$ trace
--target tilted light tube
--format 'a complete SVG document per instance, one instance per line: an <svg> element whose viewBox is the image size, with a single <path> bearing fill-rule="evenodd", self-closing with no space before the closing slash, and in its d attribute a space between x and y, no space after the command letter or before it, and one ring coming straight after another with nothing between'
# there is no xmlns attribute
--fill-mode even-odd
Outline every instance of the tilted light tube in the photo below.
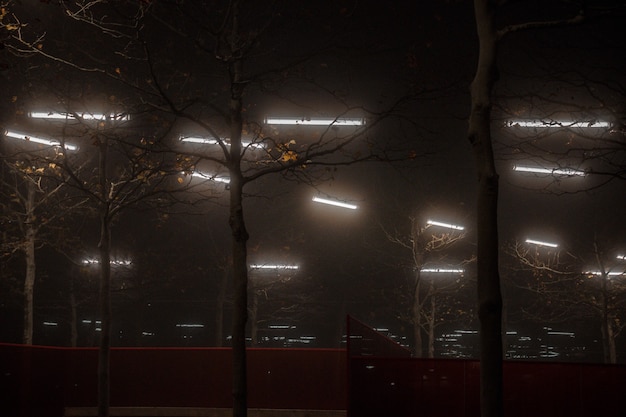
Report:
<svg viewBox="0 0 626 417"><path fill-rule="evenodd" d="M456 269L436 268L424 268L420 270L420 272L435 273L464 273L464 269Z"/></svg>
<svg viewBox="0 0 626 417"><path fill-rule="evenodd" d="M276 270L298 270L300 266L294 265L270 264L253 264L249 266L251 269Z"/></svg>
<svg viewBox="0 0 626 417"><path fill-rule="evenodd" d="M311 201L324 204L331 205L343 208L354 210L356 210L358 207L355 205L334 200L326 199L318 197L314 197Z"/></svg>
<svg viewBox="0 0 626 417"><path fill-rule="evenodd" d="M437 221L429 220L426 223L430 225L443 227L461 231L465 229L464 228L463 226L446 223Z"/></svg>
<svg viewBox="0 0 626 417"><path fill-rule="evenodd" d="M609 122L601 121L585 121L581 122L569 121L553 121L534 120L530 121L509 121L505 123L505 127L523 127L546 128L608 128L611 126Z"/></svg>
<svg viewBox="0 0 626 417"><path fill-rule="evenodd" d="M60 147L61 145L60 141L46 139L24 134L11 131L5 131L5 136L12 138L45 145L47 146ZM65 143L63 147L67 150L74 151L79 148L75 145Z"/></svg>
<svg viewBox="0 0 626 417"><path fill-rule="evenodd" d="M522 172L536 173L552 175L575 176L586 176L586 172L579 170L563 168L564 169L554 168L546 168L536 167L518 166L517 165L513 167L513 171Z"/></svg>
<svg viewBox="0 0 626 417"><path fill-rule="evenodd" d="M112 113L108 115L100 113L79 113L47 112L29 112L28 115L31 118L45 119L60 120L72 119L93 120L98 120L102 121L108 119L116 121L125 121L130 120L130 116L127 114L116 114Z"/></svg>
<svg viewBox="0 0 626 417"><path fill-rule="evenodd" d="M269 125L300 125L323 126L360 126L365 124L364 118L322 118L318 119L296 118L275 118L271 117L265 119L265 123Z"/></svg>
<svg viewBox="0 0 626 417"><path fill-rule="evenodd" d="M525 242L531 244L537 245L540 246L544 246L554 248L558 247L558 244L542 241L531 239L526 239Z"/></svg>

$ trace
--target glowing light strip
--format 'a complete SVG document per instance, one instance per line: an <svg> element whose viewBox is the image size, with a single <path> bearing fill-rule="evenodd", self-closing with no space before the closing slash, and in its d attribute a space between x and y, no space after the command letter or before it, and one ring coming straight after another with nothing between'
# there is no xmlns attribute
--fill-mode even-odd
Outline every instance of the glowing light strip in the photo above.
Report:
<svg viewBox="0 0 626 417"><path fill-rule="evenodd" d="M202 328L205 326L202 324L188 324L185 323L181 324L176 324L176 327L183 328Z"/></svg>
<svg viewBox="0 0 626 417"><path fill-rule="evenodd" d="M364 118L338 118L334 119L332 118L316 119L294 118L266 118L264 123L272 125L302 125L325 126L360 126L365 124Z"/></svg>
<svg viewBox="0 0 626 417"><path fill-rule="evenodd" d="M525 242L530 244L534 244L540 246L545 246L554 248L558 247L558 244L547 242L530 239L526 239Z"/></svg>
<svg viewBox="0 0 626 417"><path fill-rule="evenodd" d="M611 126L609 122L599 121L586 121L582 122L566 121L549 121L535 120L533 121L509 121L505 123L505 126L510 127L527 127L550 128L608 128Z"/></svg>
<svg viewBox="0 0 626 417"><path fill-rule="evenodd" d="M110 263L111 265L120 266L127 266L132 264L132 260L111 260ZM82 261L82 263L86 265L91 265L98 264L101 262L97 259L93 258L89 258Z"/></svg>
<svg viewBox="0 0 626 417"><path fill-rule="evenodd" d="M199 172L193 172L191 177L196 177L210 180L227 184L231 183L230 182L230 178L228 177L218 177L214 175L210 175Z"/></svg>
<svg viewBox="0 0 626 417"><path fill-rule="evenodd" d="M435 226L438 226L448 228L456 230L464 230L464 227L462 226L446 223L441 222L437 221L429 220L428 219L427 224Z"/></svg>
<svg viewBox="0 0 626 417"><path fill-rule="evenodd" d="M11 131L5 131L5 136L16 139L22 140L27 142L31 142L45 145L47 146L60 147L61 145L59 141L51 140L23 134ZM74 151L78 149L78 146L66 143L63 147L67 150Z"/></svg>
<svg viewBox="0 0 626 417"><path fill-rule="evenodd" d="M266 270L270 269L275 270L298 270L299 266L295 265L291 265L269 264L253 264L249 266L252 269L262 269Z"/></svg>
<svg viewBox="0 0 626 417"><path fill-rule="evenodd" d="M48 119L56 120L77 119L76 114L79 119L86 120L104 120L125 121L130 120L130 116L127 114L112 114L107 115L99 113L75 113L49 112L32 112L28 113L29 118Z"/></svg>
<svg viewBox="0 0 626 417"><path fill-rule="evenodd" d="M514 166L513 169L514 171L523 172L537 173L553 175L576 176L586 176L586 173L583 171L572 169L562 169L554 168L550 169L548 168L532 167L518 166Z"/></svg>
<svg viewBox="0 0 626 417"><path fill-rule="evenodd" d="M318 197L314 197L311 201L334 206L335 206L348 209L355 210L358 208L356 205L340 202L335 200L331 200Z"/></svg>
<svg viewBox="0 0 626 417"><path fill-rule="evenodd" d="M617 255L616 258L622 260L626 260L626 255Z"/></svg>
<svg viewBox="0 0 626 417"><path fill-rule="evenodd" d="M219 144L219 140L207 138L197 137L187 137L181 136L180 139L181 142L191 143L198 144L204 144L215 145ZM264 144L260 143L256 143L248 141L242 141L241 145L245 147L258 148L256 149L264 148ZM219 139L227 146L231 146L227 139Z"/></svg>
<svg viewBox="0 0 626 417"><path fill-rule="evenodd" d="M605 274L608 276L619 276L626 275L626 271L619 272L613 271L614 272L609 272ZM598 271L586 271L585 274L590 275L600 276L604 275L602 272Z"/></svg>
<svg viewBox="0 0 626 417"><path fill-rule="evenodd" d="M464 269L455 269L435 268L424 268L420 270L421 272L436 273L464 273Z"/></svg>

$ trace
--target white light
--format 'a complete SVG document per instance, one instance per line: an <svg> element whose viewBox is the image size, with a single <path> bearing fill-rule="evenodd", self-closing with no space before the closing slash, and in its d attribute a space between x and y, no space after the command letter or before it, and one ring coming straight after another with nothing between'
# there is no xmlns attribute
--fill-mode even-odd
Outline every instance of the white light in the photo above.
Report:
<svg viewBox="0 0 626 417"><path fill-rule="evenodd" d="M43 324L45 326L58 326L58 324L59 323L55 322L44 321Z"/></svg>
<svg viewBox="0 0 626 417"><path fill-rule="evenodd" d="M611 272L607 272L606 275L609 276L621 276L626 274L626 271L621 272L613 271ZM598 271L586 271L585 274L587 275L591 275L600 276L604 275L602 272Z"/></svg>
<svg viewBox="0 0 626 417"><path fill-rule="evenodd" d="M547 334L550 335L559 335L566 336L575 337L575 333L573 332L554 331L548 331Z"/></svg>
<svg viewBox="0 0 626 417"><path fill-rule="evenodd" d="M110 265L119 266L128 266L132 264L132 260L110 260ZM101 262L97 259L93 258L83 259L82 263L86 265L91 265L98 264Z"/></svg>
<svg viewBox="0 0 626 417"><path fill-rule="evenodd" d="M616 258L622 260L626 260L626 255L617 255Z"/></svg>
<svg viewBox="0 0 626 417"><path fill-rule="evenodd" d="M335 200L331 200L318 197L313 197L312 201L324 204L331 205L339 207L348 209L355 210L358 208L356 205L340 202Z"/></svg>
<svg viewBox="0 0 626 417"><path fill-rule="evenodd" d="M430 225L443 227L452 229L457 230L464 230L464 227L462 226L446 223L436 221L428 220L427 223L428 224Z"/></svg>
<svg viewBox="0 0 626 417"><path fill-rule="evenodd" d="M298 270L299 266L295 265L291 265L271 264L254 264L250 265L251 270L252 269L275 270Z"/></svg>
<svg viewBox="0 0 626 417"><path fill-rule="evenodd" d="M525 242L530 244L534 244L540 246L545 246L554 248L558 247L558 244L547 242L530 239L526 239Z"/></svg>
<svg viewBox="0 0 626 417"><path fill-rule="evenodd" d="M435 268L424 268L420 270L421 272L434 273L464 273L464 269L455 269Z"/></svg>
<svg viewBox="0 0 626 417"><path fill-rule="evenodd" d="M191 177L195 177L214 181L224 183L229 185L230 181L229 177L217 177L216 175L212 175L206 174L199 172L193 172Z"/></svg>
<svg viewBox="0 0 626 417"><path fill-rule="evenodd" d="M218 145L221 141L225 146L230 146L228 139L220 139L220 141L214 139L198 137L187 137L181 136L180 139L181 142L200 144ZM241 143L243 147L260 148L264 148L264 145L262 143L258 143L247 141L242 141Z"/></svg>
<svg viewBox="0 0 626 417"><path fill-rule="evenodd" d="M30 112L28 117L32 118L49 119L56 120L77 119L75 118L86 120L106 120L108 119L118 121L124 120L125 121L130 120L130 116L126 114L116 114L112 113L108 115L100 113L73 113L51 112Z"/></svg>
<svg viewBox="0 0 626 417"><path fill-rule="evenodd" d="M35 143L42 144L48 146L60 147L61 145L59 141L40 138L33 136L15 132L11 131L6 131L5 136L17 139ZM66 143L64 146L66 150L74 151L78 149L78 147L74 145L68 144Z"/></svg>
<svg viewBox="0 0 626 417"><path fill-rule="evenodd" d="M183 328L202 328L205 326L202 324L193 324L184 323L180 324L176 324L176 327Z"/></svg>
<svg viewBox="0 0 626 417"><path fill-rule="evenodd" d="M564 169L554 168L528 167L524 166L514 166L513 169L514 171L523 172L538 173L552 175L577 176L586 176L586 173L583 171L572 169L562 168Z"/></svg>
<svg viewBox="0 0 626 417"><path fill-rule="evenodd" d="M366 124L363 118L327 118L317 119L295 118L266 118L265 123L272 125L303 125L326 126L358 126Z"/></svg>
<svg viewBox="0 0 626 417"><path fill-rule="evenodd" d="M586 121L582 122L566 121L552 121L535 120L531 121L509 121L504 124L508 127L526 127L549 128L606 128L610 127L610 123L601 121Z"/></svg>

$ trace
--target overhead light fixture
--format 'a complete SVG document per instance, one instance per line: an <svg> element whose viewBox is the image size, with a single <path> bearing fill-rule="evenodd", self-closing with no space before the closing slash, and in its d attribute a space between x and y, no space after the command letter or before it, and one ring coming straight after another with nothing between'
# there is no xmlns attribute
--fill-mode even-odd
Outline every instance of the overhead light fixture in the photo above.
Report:
<svg viewBox="0 0 626 417"><path fill-rule="evenodd" d="M115 266L128 266L132 264L132 260L110 260L110 265ZM97 259L93 258L88 258L82 261L82 263L86 265L96 265L100 263L101 262Z"/></svg>
<svg viewBox="0 0 626 417"><path fill-rule="evenodd" d="M71 119L94 120L102 121L102 120L125 121L130 120L130 116L127 114L118 114L112 113L107 115L100 113L88 113L84 112L80 113L50 112L29 112L28 115L31 118L43 119L62 120Z"/></svg>
<svg viewBox="0 0 626 417"><path fill-rule="evenodd" d="M351 204L338 201L317 197L315 197L311 200L314 202L335 206L348 209L355 210L359 207L358 206Z"/></svg>
<svg viewBox="0 0 626 417"><path fill-rule="evenodd" d="M217 177L219 176L206 174L199 172L193 172L191 177L195 177L214 181L223 183L228 184L230 183L230 178L228 177Z"/></svg>
<svg viewBox="0 0 626 417"><path fill-rule="evenodd" d="M506 127L523 127L546 128L608 128L612 125L608 122L602 121L584 121L580 122L572 121L539 120L528 120L524 121L520 120L514 120L512 121L507 121L505 124Z"/></svg>
<svg viewBox="0 0 626 417"><path fill-rule="evenodd" d="M46 139L20 133L11 131L5 131L5 136L12 138L45 145L55 147L60 147L61 145L60 141ZM78 149L76 145L65 143L63 147L67 150L74 151Z"/></svg>
<svg viewBox="0 0 626 417"><path fill-rule="evenodd" d="M300 266L294 265L272 264L253 264L249 266L251 269L272 270L298 270Z"/></svg>
<svg viewBox="0 0 626 417"><path fill-rule="evenodd" d="M362 118L316 118L318 119L310 118L274 118L270 117L265 119L265 124L272 125L300 125L323 126L360 126L365 124L365 120Z"/></svg>
<svg viewBox="0 0 626 417"><path fill-rule="evenodd" d="M218 140L209 138L197 137L190 136L190 137L181 136L179 141L188 143L201 144L217 145L221 142L227 146L230 146L230 143L228 139L222 139ZM243 147L260 148L264 148L264 144L255 142L246 141L242 141L241 143Z"/></svg>
<svg viewBox="0 0 626 417"><path fill-rule="evenodd" d="M550 175L573 176L586 176L586 172L579 170L564 168L563 169L557 168L545 168L539 167L517 166L512 167L514 171L520 172L524 172L544 174Z"/></svg>
<svg viewBox="0 0 626 417"><path fill-rule="evenodd" d="M554 248L558 247L558 244L542 241L531 239L526 239L525 242L529 244L532 244L540 246L544 246Z"/></svg>
<svg viewBox="0 0 626 417"><path fill-rule="evenodd" d="M451 229L458 230L464 230L463 226L446 223L437 221L429 220L427 220L427 224L434 226L438 226Z"/></svg>
<svg viewBox="0 0 626 417"><path fill-rule="evenodd" d="M436 268L424 268L420 270L421 272L434 273L464 273L464 269L456 269Z"/></svg>
<svg viewBox="0 0 626 417"><path fill-rule="evenodd" d="M626 271L619 272L615 271L611 271L613 272L607 272L606 275L609 276L619 276L626 275ZM600 276L605 275L605 274L600 271L587 271L583 274L590 275Z"/></svg>
<svg viewBox="0 0 626 417"><path fill-rule="evenodd" d="M626 255L617 255L616 258L622 260L626 260Z"/></svg>

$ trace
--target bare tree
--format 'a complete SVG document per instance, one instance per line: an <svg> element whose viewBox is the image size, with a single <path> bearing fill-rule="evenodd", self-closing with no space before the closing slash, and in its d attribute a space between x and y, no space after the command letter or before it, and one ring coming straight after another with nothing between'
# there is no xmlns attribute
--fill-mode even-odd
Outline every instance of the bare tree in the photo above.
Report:
<svg viewBox="0 0 626 417"><path fill-rule="evenodd" d="M241 417L247 414L246 343L245 330L248 319L248 234L244 212L244 187L248 193L261 193L252 185L267 175L280 174L286 178L312 183L329 177L328 167L376 159L390 159L394 156L383 150L392 136L373 141L369 134L404 101L392 99L385 107L369 111L359 103L350 103L344 96L318 82L318 71L309 72L303 64L311 61L324 70L328 65L314 52L301 53L292 43L292 34L299 32L290 25L300 21L291 15L307 17L309 10L271 4L257 9L236 1L212 5L193 2L119 2L114 5L105 1L63 2L63 14L82 26L85 39L107 39L100 51L87 50L87 46L76 42L63 46L77 52L74 56L52 48L39 36L28 38L23 30L13 30L11 47L14 52L35 54L91 75L97 75L120 82L126 93L134 92L134 101L152 114L164 116L186 136L200 137L200 147L183 149L184 141L174 141L173 145L187 165L185 173L203 175L199 171L204 169L204 183L227 181L229 216L232 240L232 277L234 285L234 308L232 328L234 416ZM294 130L277 126L254 110L253 104L266 104L270 97L286 111L296 116L291 120L297 127L320 115L326 120L326 126L311 129L300 139ZM101 244L103 293L107 293L108 260L106 256L110 240L110 224L119 207L103 192L96 195L102 219ZM100 151L100 190L124 190L125 181L112 188L106 181L106 153L112 141L100 133L96 136ZM328 103L323 111L312 111L306 104L298 106L286 93L287 84L309 93L312 99ZM334 33L320 37L311 45L312 50L328 52L336 40ZM108 415L108 396L99 396L99 416ZM102 393L106 392L107 379L101 376ZM280 49L272 45L278 38L284 43ZM347 19L349 14L342 12L334 19ZM173 48L180 53L174 58L171 53ZM188 175L188 184L198 180Z"/></svg>

